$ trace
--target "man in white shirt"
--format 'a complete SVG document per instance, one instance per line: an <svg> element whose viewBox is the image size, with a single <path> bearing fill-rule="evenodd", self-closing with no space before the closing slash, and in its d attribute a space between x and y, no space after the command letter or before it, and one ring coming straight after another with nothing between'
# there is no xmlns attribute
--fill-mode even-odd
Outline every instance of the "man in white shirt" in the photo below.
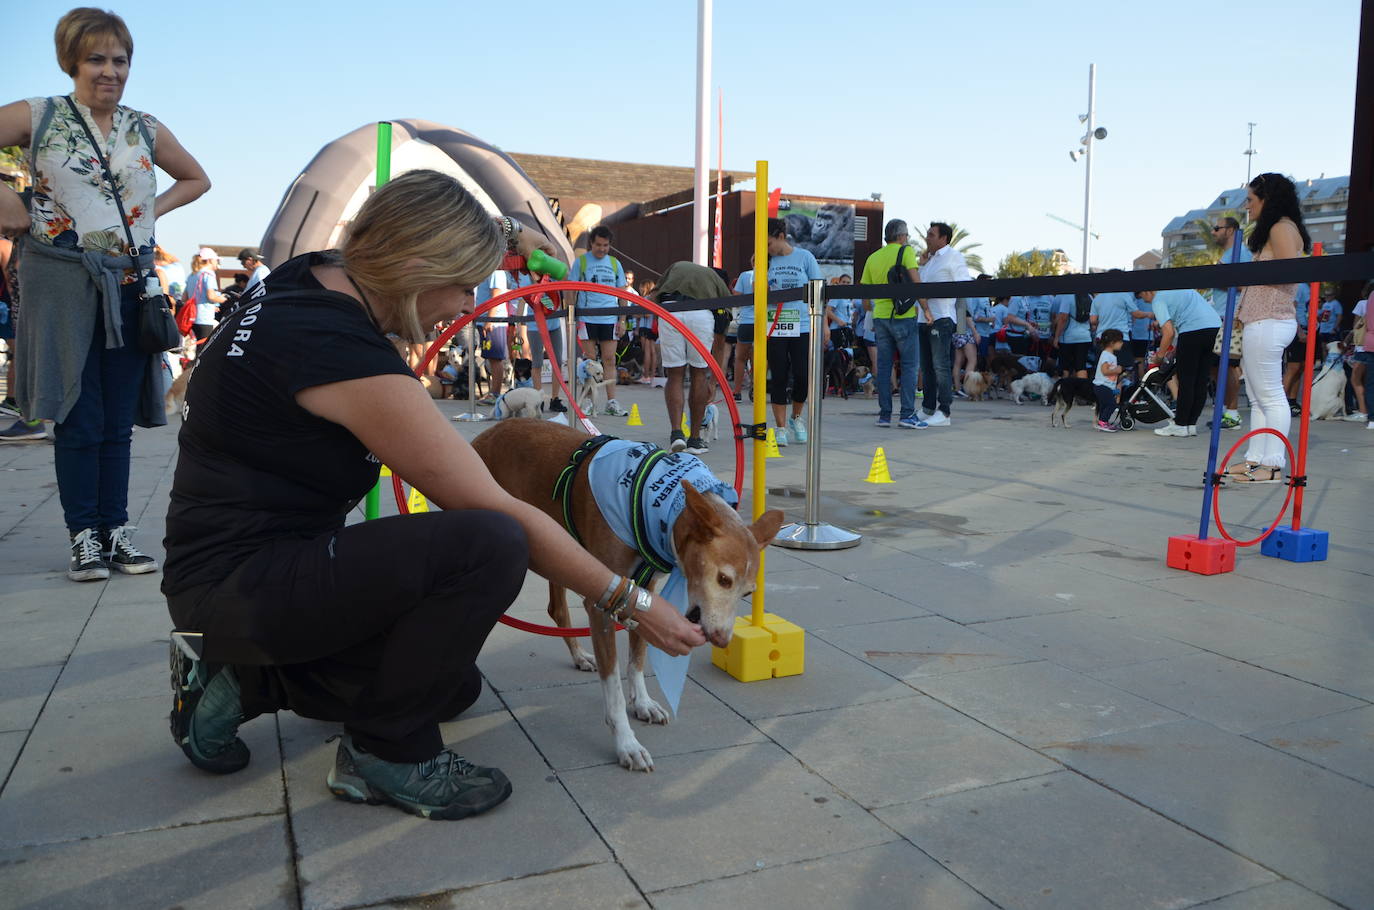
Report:
<svg viewBox="0 0 1374 910"><path fill-rule="evenodd" d="M924 422L931 427L949 426L953 384L952 367L952 342L955 326L956 296L923 300L921 305L926 317L918 327L919 360L922 373L923 399L922 406ZM926 236L928 259L920 269L921 283L964 281L973 280L963 255L949 245L953 231L947 223L932 222Z"/></svg>
<svg viewBox="0 0 1374 910"><path fill-rule="evenodd" d="M266 278L270 274L270 270L263 261L262 254L254 248L245 248L238 253L238 258L243 268L250 273L247 285L244 291L245 295Z"/></svg>

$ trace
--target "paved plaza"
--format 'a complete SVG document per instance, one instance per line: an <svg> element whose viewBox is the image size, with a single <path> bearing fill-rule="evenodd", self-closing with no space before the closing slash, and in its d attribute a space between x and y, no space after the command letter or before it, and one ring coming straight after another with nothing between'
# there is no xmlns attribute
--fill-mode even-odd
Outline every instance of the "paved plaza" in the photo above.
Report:
<svg viewBox="0 0 1374 910"><path fill-rule="evenodd" d="M1271 910L1374 907L1374 507L1374 430L1328 421L1313 426L1305 524L1331 532L1329 561L1295 565L1243 550L1234 574L1203 578L1164 566L1166 537L1196 532L1207 440L1095 432L1088 407L1074 410L1072 430L1050 430L1046 407L956 402L952 428L906 431L875 428L872 400L825 400L822 516L865 535L859 548L832 552L767 551L767 608L807 629L804 675L739 684L697 651L678 720L666 727L636 726L657 771L637 774L617 766L595 676L574 670L561 642L498 626L478 662L489 684L476 706L443 729L448 742L477 762L500 766L514 782L513 798L485 816L460 822L425 822L389 808L343 804L323 784L334 755L330 725L282 714L243 727L253 762L235 776L215 777L193 769L168 736L167 615L155 575L76 585L65 578L67 548L48 444L0 446L0 908L7 908L683 908L1189 908ZM160 558L176 427L136 431L130 507L138 544ZM767 463L770 503L802 518L805 447L793 445ZM1222 512L1238 533L1268 523L1286 488L1225 489ZM599 417L602 431L667 443L661 391L634 386L619 400L640 405L645 427ZM547 589L532 575L511 614L539 622ZM876 445L883 445L895 484L864 483ZM734 458L723 439L705 459L727 478Z"/></svg>

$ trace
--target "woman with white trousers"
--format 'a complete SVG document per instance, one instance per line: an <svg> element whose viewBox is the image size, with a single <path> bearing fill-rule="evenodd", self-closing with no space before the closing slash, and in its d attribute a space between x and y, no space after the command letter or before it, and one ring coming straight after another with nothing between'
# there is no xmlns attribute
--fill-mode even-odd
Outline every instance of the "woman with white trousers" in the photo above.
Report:
<svg viewBox="0 0 1374 910"><path fill-rule="evenodd" d="M1251 403L1251 430L1270 428L1288 437L1291 426L1291 413L1282 385L1283 352L1296 335L1295 302L1296 284L1246 286L1234 314L1242 335L1242 366ZM1244 206L1255 227L1247 242L1255 261L1298 257L1311 251L1311 239L1304 225L1294 182L1279 173L1263 173L1250 182ZM1253 436L1243 461L1227 468L1230 479L1242 483L1279 483L1285 463L1285 442L1270 433Z"/></svg>

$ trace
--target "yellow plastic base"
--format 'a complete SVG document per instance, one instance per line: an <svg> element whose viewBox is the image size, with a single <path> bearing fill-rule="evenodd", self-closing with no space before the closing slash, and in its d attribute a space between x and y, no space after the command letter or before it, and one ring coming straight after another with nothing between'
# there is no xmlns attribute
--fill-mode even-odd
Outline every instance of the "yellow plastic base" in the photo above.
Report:
<svg viewBox="0 0 1374 910"><path fill-rule="evenodd" d="M804 669L804 629L773 614L764 612L762 627L755 627L749 618L737 617L732 638L725 649L712 647L712 663L740 681L747 682L802 674Z"/></svg>

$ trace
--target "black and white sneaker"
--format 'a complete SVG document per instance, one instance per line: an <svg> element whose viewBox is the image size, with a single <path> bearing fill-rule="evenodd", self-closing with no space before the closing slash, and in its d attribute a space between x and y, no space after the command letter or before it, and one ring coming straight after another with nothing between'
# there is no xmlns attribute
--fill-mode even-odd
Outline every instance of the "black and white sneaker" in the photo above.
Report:
<svg viewBox="0 0 1374 910"><path fill-rule="evenodd" d="M80 582L108 580L110 572L101 554L100 540L95 529L88 528L71 535L71 555L68 576L71 580Z"/></svg>
<svg viewBox="0 0 1374 910"><path fill-rule="evenodd" d="M685 450L688 454L699 455L706 454L709 450L709 446L703 438L698 436L693 436L688 439L686 443Z"/></svg>
<svg viewBox="0 0 1374 910"><path fill-rule="evenodd" d="M132 544L129 532L136 529L126 526L122 526L101 532L101 541L104 557L110 568L125 574L143 574L155 572L159 569L157 562L151 557L141 552Z"/></svg>

